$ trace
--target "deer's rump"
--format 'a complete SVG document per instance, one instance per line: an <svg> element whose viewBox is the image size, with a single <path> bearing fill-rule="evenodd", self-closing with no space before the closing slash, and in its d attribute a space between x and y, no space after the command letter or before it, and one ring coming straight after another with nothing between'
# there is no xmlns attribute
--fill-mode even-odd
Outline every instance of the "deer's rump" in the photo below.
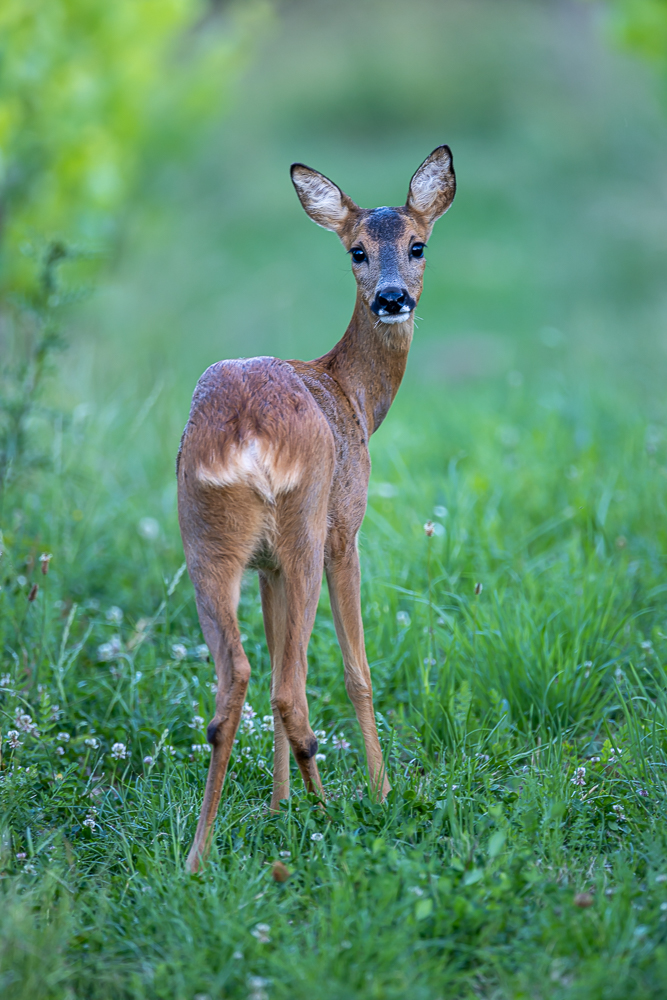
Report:
<svg viewBox="0 0 667 1000"><path fill-rule="evenodd" d="M272 358L262 357L215 363L202 376L195 389L189 419L182 438L177 466L180 522L187 550L187 539L198 536L198 544L221 545L229 552L229 542L249 564L259 551L272 549L286 519L308 518L313 501L320 507L323 492L330 489L334 464L334 440L327 421L304 384L288 363Z"/></svg>

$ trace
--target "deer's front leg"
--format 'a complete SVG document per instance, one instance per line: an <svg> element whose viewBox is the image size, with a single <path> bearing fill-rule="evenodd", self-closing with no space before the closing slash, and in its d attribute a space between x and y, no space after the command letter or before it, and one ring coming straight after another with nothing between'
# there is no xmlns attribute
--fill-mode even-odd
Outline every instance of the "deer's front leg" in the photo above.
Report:
<svg viewBox="0 0 667 1000"><path fill-rule="evenodd" d="M354 707L363 736L366 751L371 791L374 797L382 801L391 789L387 776L378 737L373 704L371 676L366 655L360 601L360 567L356 547L352 544L342 553L330 557L327 562L326 571L335 626L343 657L346 689Z"/></svg>

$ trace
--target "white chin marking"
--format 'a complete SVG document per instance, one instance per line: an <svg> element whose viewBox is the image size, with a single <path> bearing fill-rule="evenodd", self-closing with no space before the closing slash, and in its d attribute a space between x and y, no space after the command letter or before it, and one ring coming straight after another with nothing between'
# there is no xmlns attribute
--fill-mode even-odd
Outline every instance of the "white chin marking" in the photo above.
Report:
<svg viewBox="0 0 667 1000"><path fill-rule="evenodd" d="M379 315L378 317L381 322L388 325L392 325L404 322L410 317L412 311L407 311L396 314L391 314Z"/></svg>

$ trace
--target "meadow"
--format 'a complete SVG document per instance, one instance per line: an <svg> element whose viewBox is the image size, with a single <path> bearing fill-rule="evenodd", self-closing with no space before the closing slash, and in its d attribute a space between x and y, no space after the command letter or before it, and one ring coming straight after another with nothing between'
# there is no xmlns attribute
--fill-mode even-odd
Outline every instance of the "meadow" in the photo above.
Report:
<svg viewBox="0 0 667 1000"><path fill-rule="evenodd" d="M288 4L269 22L230 94L228 110L184 161L159 166L130 208L122 240L95 294L62 316L67 342L30 429L42 462L28 468L2 493L0 579L0 994L7 1000L269 1000L468 1000L658 1000L667 983L667 455L664 164L667 122L650 69L614 48L586 3L420 3L409 17L403 4ZM332 234L316 229L303 214L289 182L288 165L297 159L325 172L362 205L401 204L413 169L442 140L452 145L459 183L456 202L434 230L408 376L372 446L373 474L362 536L362 604L380 736L393 789L383 806L369 799L361 738L349 703L325 585L308 656L311 724L319 734L327 808L305 793L293 765L291 797L278 816L269 815L272 755L268 660L255 577L243 584L239 615L253 674L207 865L196 877L184 873L208 766L205 726L214 712L214 670L200 632L176 522L174 460L194 383L206 366L224 356L315 357L341 337L354 303L348 260ZM53 274L64 290L72 280L66 259Z"/></svg>

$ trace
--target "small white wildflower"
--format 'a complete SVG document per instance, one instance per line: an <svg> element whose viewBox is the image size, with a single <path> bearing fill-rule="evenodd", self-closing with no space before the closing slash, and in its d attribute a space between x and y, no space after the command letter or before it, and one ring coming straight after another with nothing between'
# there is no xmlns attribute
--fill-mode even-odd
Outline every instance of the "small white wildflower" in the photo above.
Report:
<svg viewBox="0 0 667 1000"><path fill-rule="evenodd" d="M208 684L208 686L211 693L216 694L218 689L218 685L217 682L213 682Z"/></svg>
<svg viewBox="0 0 667 1000"><path fill-rule="evenodd" d="M320 763L326 760L326 754L319 752L320 753L316 753L315 758L316 762Z"/></svg>
<svg viewBox="0 0 667 1000"><path fill-rule="evenodd" d="M142 517L138 523L137 529L140 536L149 541L153 541L157 540L160 534L160 526L158 521L152 517Z"/></svg>
<svg viewBox="0 0 667 1000"><path fill-rule="evenodd" d="M609 763L615 763L619 760L622 755L623 750L616 748L612 748L612 750L609 759Z"/></svg>
<svg viewBox="0 0 667 1000"><path fill-rule="evenodd" d="M594 756L590 758L589 757L589 762L592 763L597 763L601 760L600 756Z"/></svg>
<svg viewBox="0 0 667 1000"><path fill-rule="evenodd" d="M31 863L25 865L23 871L27 874L36 874L36 866Z"/></svg>
<svg viewBox="0 0 667 1000"><path fill-rule="evenodd" d="M28 581L27 580L26 576L22 575L18 575L20 576L17 576L17 584L21 587L25 587Z"/></svg>
<svg viewBox="0 0 667 1000"><path fill-rule="evenodd" d="M11 676L8 672L0 676L0 687L7 687L11 686L12 681L11 680Z"/></svg>
<svg viewBox="0 0 667 1000"><path fill-rule="evenodd" d="M190 723L188 723L188 727L194 729L203 729L204 723L205 721L203 717L197 714L194 714Z"/></svg>
<svg viewBox="0 0 667 1000"><path fill-rule="evenodd" d="M53 704L50 709L50 717L51 721L57 721L61 716L63 714L58 704Z"/></svg>
<svg viewBox="0 0 667 1000"><path fill-rule="evenodd" d="M327 735L325 730L314 730L314 735L318 741L318 745L325 745L327 742Z"/></svg>
<svg viewBox="0 0 667 1000"><path fill-rule="evenodd" d="M164 754L172 758L175 756L176 752L174 745L165 744L163 748Z"/></svg>
<svg viewBox="0 0 667 1000"><path fill-rule="evenodd" d="M89 815L83 821L83 826L85 826L92 830L97 826L96 822L93 817Z"/></svg>
<svg viewBox="0 0 667 1000"><path fill-rule="evenodd" d="M143 759L143 764L148 767L152 766L154 763L154 758L150 755L146 755Z"/></svg>
<svg viewBox="0 0 667 1000"><path fill-rule="evenodd" d="M194 753L202 753L211 751L211 746L208 744L192 744L191 748Z"/></svg>
<svg viewBox="0 0 667 1000"><path fill-rule="evenodd" d="M434 533L435 529L434 523L429 519L423 526L424 533L428 537L432 537Z"/></svg>
<svg viewBox="0 0 667 1000"><path fill-rule="evenodd" d="M424 891L421 887L417 886L411 886L407 890L416 896L420 897L424 895Z"/></svg>
<svg viewBox="0 0 667 1000"><path fill-rule="evenodd" d="M127 746L121 742L117 742L112 745L111 751L111 755L114 759L118 760L127 759Z"/></svg>
<svg viewBox="0 0 667 1000"><path fill-rule="evenodd" d="M586 785L586 769L583 765L576 768L575 773L571 780L574 785L582 787Z"/></svg>
<svg viewBox="0 0 667 1000"><path fill-rule="evenodd" d="M256 716L256 712L247 701L243 706L241 715L243 720L254 719Z"/></svg>
<svg viewBox="0 0 667 1000"><path fill-rule="evenodd" d="M283 858L290 858L291 856L291 852L287 850L284 850L279 852L280 857Z"/></svg>
<svg viewBox="0 0 667 1000"><path fill-rule="evenodd" d="M120 636L114 635L109 641L102 644L98 647L97 656L99 661L106 662L115 658L121 651L122 646Z"/></svg>
<svg viewBox="0 0 667 1000"><path fill-rule="evenodd" d="M640 646L644 652L648 655L652 654L653 648L653 644L651 640L641 641Z"/></svg>
<svg viewBox="0 0 667 1000"><path fill-rule="evenodd" d="M238 960L243 960L244 956L242 952L238 950L237 950L232 955L233 959Z"/></svg>
<svg viewBox="0 0 667 1000"><path fill-rule="evenodd" d="M45 575L48 573L50 561L54 556L50 553L45 552L40 555L39 560L41 567L42 574Z"/></svg>
<svg viewBox="0 0 667 1000"><path fill-rule="evenodd" d="M335 749L345 751L350 749L351 744L344 738L344 734L340 733L338 735L334 735L332 741L333 745Z"/></svg>
<svg viewBox="0 0 667 1000"><path fill-rule="evenodd" d="M187 648L181 643L176 643L171 646L171 651L173 659L179 662L185 659L187 655Z"/></svg>
<svg viewBox="0 0 667 1000"><path fill-rule="evenodd" d="M622 804L616 804L612 807L614 814L615 812L616 818L620 821L626 821L627 818L624 812Z"/></svg>
<svg viewBox="0 0 667 1000"><path fill-rule="evenodd" d="M267 732L274 732L274 720L273 715L264 715L262 719L261 730Z"/></svg>
<svg viewBox="0 0 667 1000"><path fill-rule="evenodd" d="M195 649L195 653L198 659L203 662L207 662L209 658L209 650L207 644L198 644Z"/></svg>
<svg viewBox="0 0 667 1000"><path fill-rule="evenodd" d="M615 669L614 676L617 683L621 683L624 678L624 673L620 666Z"/></svg>
<svg viewBox="0 0 667 1000"><path fill-rule="evenodd" d="M98 740L94 737L89 737L84 740L84 744L92 749L99 749L99 744Z"/></svg>
<svg viewBox="0 0 667 1000"><path fill-rule="evenodd" d="M267 943L271 940L269 935L270 929L269 925L262 923L258 923L250 933L261 943Z"/></svg>
<svg viewBox="0 0 667 1000"><path fill-rule="evenodd" d="M24 852L19 852L17 853L16 854L16 859L20 861L25 861L28 855Z"/></svg>
<svg viewBox="0 0 667 1000"><path fill-rule="evenodd" d="M7 736L7 740L8 744L11 749L15 749L21 746L21 741L19 737L19 732L16 730L9 730Z"/></svg>
<svg viewBox="0 0 667 1000"><path fill-rule="evenodd" d="M324 838L324 834L320 832L316 832L310 835L312 836L310 837L311 841L317 842L321 842Z"/></svg>
<svg viewBox="0 0 667 1000"><path fill-rule="evenodd" d="M638 795L641 797L648 798L649 794L647 790L642 788L638 789Z"/></svg>
<svg viewBox="0 0 667 1000"><path fill-rule="evenodd" d="M120 624L123 620L124 615L123 611L120 607L116 606L111 606L106 613L106 620L115 624Z"/></svg>
<svg viewBox="0 0 667 1000"><path fill-rule="evenodd" d="M66 755L65 754L65 748L61 746L57 746L55 751L57 755L62 756Z"/></svg>
<svg viewBox="0 0 667 1000"><path fill-rule="evenodd" d="M590 676L592 667L593 667L593 663L590 659L586 661L585 660L583 665L584 669L584 675L586 679Z"/></svg>
<svg viewBox="0 0 667 1000"><path fill-rule="evenodd" d="M398 611L396 615L396 621L400 627L408 627L411 623L411 619L409 614L405 611Z"/></svg>

